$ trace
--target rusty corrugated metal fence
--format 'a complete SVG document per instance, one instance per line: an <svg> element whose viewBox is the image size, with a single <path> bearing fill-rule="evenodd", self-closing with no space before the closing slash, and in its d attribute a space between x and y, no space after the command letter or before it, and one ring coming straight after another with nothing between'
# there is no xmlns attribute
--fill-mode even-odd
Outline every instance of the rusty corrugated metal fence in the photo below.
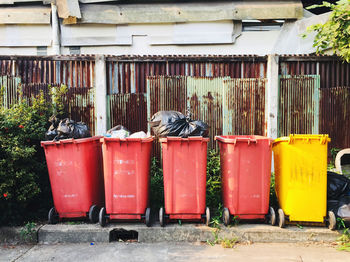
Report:
<svg viewBox="0 0 350 262"><path fill-rule="evenodd" d="M266 107L265 91L266 79L262 78L256 78L254 79L248 78L246 79L234 79L224 80L223 97L223 134L228 135L266 135L265 124L265 105Z"/></svg>
<svg viewBox="0 0 350 262"><path fill-rule="evenodd" d="M110 123L109 128L113 127L117 125L122 125L128 128L131 132L146 131L147 129L147 108L146 93L127 93L125 94L116 94L108 95L108 102L109 118L108 123Z"/></svg>
<svg viewBox="0 0 350 262"><path fill-rule="evenodd" d="M18 88L21 84L21 78L17 77L5 76L7 75L3 76L0 75L0 100L3 106L7 108L8 108L13 104L18 101L19 94L18 92Z"/></svg>
<svg viewBox="0 0 350 262"><path fill-rule="evenodd" d="M54 84L64 84L70 87L80 88L87 87L93 87L94 81L94 68L95 60L94 56L70 56L48 57L24 57L18 56L16 57L0 57L0 76L6 75L11 76L20 77L23 84L39 83Z"/></svg>
<svg viewBox="0 0 350 262"><path fill-rule="evenodd" d="M146 110L149 104L152 113L159 109L178 110L185 113L188 106L192 105L194 117L208 122L214 130L211 136L217 132L227 133L238 134L256 133L265 134L264 118L266 98L264 102L266 70L266 57L249 56L107 56L106 61L108 98L109 125L123 124L133 131L146 130L147 124ZM280 81L282 86L278 125L280 135L287 135L291 133L308 133L317 132L317 125L321 133L329 133L332 138L331 146L350 147L348 135L341 127L342 119L350 118L348 107L348 96L347 89L350 85L350 65L341 61L334 56L279 56L279 73L284 76L294 76L294 80L282 77ZM40 57L0 56L0 83L3 87L2 100L7 107L19 99L17 86L21 86L22 97L28 99L42 91L47 100L51 99L47 86L65 84L69 89L66 100L68 113L88 123L93 131L96 119L94 110L94 82L95 56L54 56ZM319 124L317 124L317 108L314 92L312 96L312 80L300 83L302 76L318 75L321 95ZM168 81L154 95L157 102L148 103L145 97L147 92L147 77L155 77L153 81ZM218 89L208 91L203 83L216 82L215 78L228 78L224 84L228 87L222 90ZM235 124L221 123L220 121L236 122ZM133 122L126 115L133 115ZM228 110L225 111L225 96ZM234 112L226 117L225 112ZM255 78L254 82L245 78ZM231 84L230 81L242 81ZM232 84L236 88L229 88ZM220 102L220 95L224 101ZM114 94L126 94L118 96Z"/></svg>
<svg viewBox="0 0 350 262"><path fill-rule="evenodd" d="M338 87L323 89L321 89L320 112L320 132L329 134L332 139L329 146L329 149L334 148L346 148L350 147L350 137L349 133L350 123L350 86L345 87Z"/></svg>
<svg viewBox="0 0 350 262"><path fill-rule="evenodd" d="M243 78L262 78L266 77L266 57L250 56L147 56L141 57L137 56L131 57L112 57L107 57L106 69L108 77L107 82L108 94L121 93L141 93L146 92L147 86L147 77L152 76L182 76L205 77L220 77Z"/></svg>
<svg viewBox="0 0 350 262"><path fill-rule="evenodd" d="M287 136L290 134L318 134L319 126L319 81L320 79L318 75L312 75L308 76L280 76L278 112L278 136Z"/></svg>
<svg viewBox="0 0 350 262"><path fill-rule="evenodd" d="M252 134L265 135L265 85L266 79L239 79L204 77L157 76L157 77L147 77L147 88L148 118L160 110L172 110L179 111L185 114L188 108L192 114L192 119L205 121L209 126L210 148L217 148L217 145L213 138L217 135L228 134ZM159 148L155 148L158 153Z"/></svg>
<svg viewBox="0 0 350 262"><path fill-rule="evenodd" d="M209 136L210 140L209 144L209 148L217 148L217 145L213 138L218 134L222 134L223 130L223 120L222 116L223 100L223 82L225 78L217 77L219 78L199 77L187 77L187 106L192 114L192 119L197 120L203 121L209 125Z"/></svg>

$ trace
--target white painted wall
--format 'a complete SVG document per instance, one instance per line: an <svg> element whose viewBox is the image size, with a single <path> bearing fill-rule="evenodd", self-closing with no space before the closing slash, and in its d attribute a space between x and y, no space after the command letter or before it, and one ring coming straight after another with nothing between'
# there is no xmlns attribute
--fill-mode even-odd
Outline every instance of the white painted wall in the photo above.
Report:
<svg viewBox="0 0 350 262"><path fill-rule="evenodd" d="M108 25L85 25L65 26L61 25L61 46L62 54L70 54L69 50L69 46L81 46L81 54L131 55L237 55L248 54L265 55L270 53L280 32L278 31L241 32L240 24L235 23L231 21L224 21L220 22L214 22L182 24L159 24L127 25L122 26ZM57 53L51 48L52 42L52 29L50 25L2 25L0 28L0 55L37 55L36 46L48 46L47 54L49 55Z"/></svg>
<svg viewBox="0 0 350 262"><path fill-rule="evenodd" d="M0 25L0 47L7 47L40 46L51 46L51 27L49 24L31 25L25 25L19 24L17 25Z"/></svg>

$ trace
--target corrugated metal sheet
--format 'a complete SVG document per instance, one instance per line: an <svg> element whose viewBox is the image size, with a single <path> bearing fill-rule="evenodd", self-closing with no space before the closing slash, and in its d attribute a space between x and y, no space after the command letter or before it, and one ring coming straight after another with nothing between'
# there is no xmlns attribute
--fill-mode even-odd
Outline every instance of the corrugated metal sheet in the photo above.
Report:
<svg viewBox="0 0 350 262"><path fill-rule="evenodd" d="M47 84L39 83L32 83L30 84L22 84L22 88L21 89L23 97L30 103L31 102L31 98L40 95L42 92L46 101L51 102L52 100L51 94ZM60 86L56 84L55 84L51 86Z"/></svg>
<svg viewBox="0 0 350 262"><path fill-rule="evenodd" d="M139 93L146 92L146 80L148 76L182 76L205 77L220 77L243 78L262 78L266 77L266 61L259 60L255 61L248 57L246 58L232 58L231 62L228 58L224 61L211 61L210 57L203 61L203 58L189 57L185 59L182 57L174 57L175 61L158 61L153 57L154 61L140 61L136 62L132 61L120 61L108 60L106 66L108 74L107 85L109 94L120 93ZM177 59L183 61L176 61Z"/></svg>
<svg viewBox="0 0 350 262"><path fill-rule="evenodd" d="M169 111L179 111L185 113L187 106L187 83L185 77L177 76L172 77L168 76L158 76L154 77L147 77L147 119L150 120L151 116L157 112L162 110ZM157 139L153 146L153 152L154 156L159 157L160 155L160 145ZM151 131L149 128L148 126L148 130Z"/></svg>
<svg viewBox="0 0 350 262"><path fill-rule="evenodd" d="M68 117L76 121L84 121L88 126L92 135L94 135L96 122L94 104L94 88L84 87L86 88L69 88L67 93L64 97L63 101L64 105L64 110L67 114ZM24 99L30 105L32 101L32 98L38 96L42 92L46 101L51 102L52 98L50 92L50 86L59 86L59 84L34 83L26 84L20 84L21 79L17 77L8 77L0 77L0 83L3 87L3 104L5 107L9 107L20 99Z"/></svg>
<svg viewBox="0 0 350 262"><path fill-rule="evenodd" d="M205 122L209 125L210 148L216 148L216 144L214 140L215 135L222 135L226 129L230 134L264 134L265 118L265 79L234 79L218 77L217 78L203 77L158 76L156 77L148 77L147 87L148 109L148 117L161 110L175 110L186 114L186 110L190 109L193 120L201 120Z"/></svg>
<svg viewBox="0 0 350 262"><path fill-rule="evenodd" d="M168 76L160 76L156 77L148 77L147 88L147 103L148 107L147 109L149 118L155 113L162 110L168 111L167 110L184 112L187 107L187 85L186 78L181 76L176 76L172 77Z"/></svg>
<svg viewBox="0 0 350 262"><path fill-rule="evenodd" d="M67 112L69 117L74 120L78 122L79 121L85 122L89 128L92 135L96 134L95 133L96 121L95 117L94 98L94 88L84 87L86 88L69 88L64 100L65 112Z"/></svg>
<svg viewBox="0 0 350 262"><path fill-rule="evenodd" d="M216 148L217 144L214 140L214 136L223 134L223 120L222 116L223 108L222 106L223 102L223 80L226 78L191 77L187 77L187 106L192 114L192 120L199 120L203 121L209 125L209 136L210 140L209 144L209 148Z"/></svg>
<svg viewBox="0 0 350 262"><path fill-rule="evenodd" d="M350 147L350 137L349 133L350 123L350 86L345 87L338 87L323 89L321 89L320 112L320 132L325 134L329 134L331 141L328 147L329 151L332 148L339 148L341 149Z"/></svg>
<svg viewBox="0 0 350 262"><path fill-rule="evenodd" d="M14 103L18 100L19 93L18 92L18 87L19 87L21 83L21 79L17 77L5 76L0 76L0 100L3 106L7 108L8 108Z"/></svg>
<svg viewBox="0 0 350 262"><path fill-rule="evenodd" d="M223 102L223 135L266 135L265 128L265 87L267 80L265 79L232 79L224 81Z"/></svg>
<svg viewBox="0 0 350 262"><path fill-rule="evenodd" d="M278 117L278 136L287 136L290 134L318 134L319 126L319 85L320 77L317 75L312 75L306 76L281 76L280 79L279 94Z"/></svg>
<svg viewBox="0 0 350 262"><path fill-rule="evenodd" d="M308 56L285 56L280 58L280 75L320 75L320 88L330 88L338 86L350 86L350 64L342 61L338 58L334 56L316 56L312 57Z"/></svg>
<svg viewBox="0 0 350 262"><path fill-rule="evenodd" d="M109 127L113 127L117 125L122 125L128 129L132 132L136 132L141 131L147 132L147 113L146 94L142 93L137 93L133 94L116 94L108 95L109 117Z"/></svg>
<svg viewBox="0 0 350 262"><path fill-rule="evenodd" d="M21 78L22 83L26 84L37 83L41 83L54 84L52 83L64 84L70 87L80 88L87 87L93 87L94 81L94 61L89 57L82 57L68 56L60 59L56 58L42 57L19 57L10 57L7 59L3 57L0 57L0 75L7 75L19 77Z"/></svg>

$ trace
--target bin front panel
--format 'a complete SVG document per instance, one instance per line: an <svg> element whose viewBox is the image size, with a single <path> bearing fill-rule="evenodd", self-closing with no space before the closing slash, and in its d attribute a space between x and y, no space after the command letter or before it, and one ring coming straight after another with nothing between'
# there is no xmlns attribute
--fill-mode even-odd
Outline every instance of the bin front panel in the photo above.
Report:
<svg viewBox="0 0 350 262"><path fill-rule="evenodd" d="M206 196L206 174L207 152L207 147L208 139L203 138L199 140L183 139L174 140L171 138L161 140L162 148L163 166L164 184L165 214L205 214Z"/></svg>
<svg viewBox="0 0 350 262"><path fill-rule="evenodd" d="M82 213L87 213L92 205L104 206L104 201L102 159L102 153L101 146L98 139L89 139L81 143L73 143L75 142L63 143L57 142L56 144L44 146L52 191L55 208L61 217L67 217L82 216Z"/></svg>
<svg viewBox="0 0 350 262"><path fill-rule="evenodd" d="M279 204L291 221L319 222L323 222L326 215L327 193L327 138L319 135L294 135L288 139L275 142L273 147L275 168L276 193L278 198Z"/></svg>
<svg viewBox="0 0 350 262"><path fill-rule="evenodd" d="M148 142L120 140L116 139L115 140L107 139L103 144L104 172L105 180L105 187L106 209L107 214L144 214L148 205L149 193L149 179L151 150L153 138Z"/></svg>
<svg viewBox="0 0 350 262"><path fill-rule="evenodd" d="M223 140L218 140L220 151L220 157L222 176L222 194L224 207L228 208L231 214L244 217L244 215L250 215L248 219L260 218L268 213L269 205L270 178L271 174L271 155L272 155L270 139L265 137L251 136L222 136Z"/></svg>

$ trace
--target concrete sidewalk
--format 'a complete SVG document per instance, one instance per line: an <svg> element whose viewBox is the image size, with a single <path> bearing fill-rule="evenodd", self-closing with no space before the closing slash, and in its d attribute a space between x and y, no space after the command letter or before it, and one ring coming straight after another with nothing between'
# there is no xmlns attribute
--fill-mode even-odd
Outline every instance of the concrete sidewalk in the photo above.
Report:
<svg viewBox="0 0 350 262"><path fill-rule="evenodd" d="M91 245L90 243L62 244L43 245L39 244L31 246L0 246L0 262L8 261L15 262L23 261L28 262L55 261L66 262L77 261L90 262L118 261L139 262L143 261L156 262L170 261L181 262L187 261L191 262L195 261L208 262L230 262L234 261L255 262L260 262L264 261L273 262L318 262L322 261L333 262L344 262L349 261L349 252L337 251L333 245L326 244L294 243L268 243L238 244L232 248L224 248L220 245L216 245L212 246L204 243L140 243L123 243L98 243Z"/></svg>
<svg viewBox="0 0 350 262"><path fill-rule="evenodd" d="M142 224L119 223L111 224L104 228L100 227L99 224L66 224L63 223L55 225L45 225L37 227L32 236L32 243L54 244L55 243L105 243L123 240L133 241L143 243L168 242L202 242L213 241L216 239L236 239L241 242L267 243L306 242L323 242L328 243L335 242L341 234L337 231L332 231L324 227L306 227L288 226L284 229L262 224L241 224L236 226L226 227L222 226L220 230L208 227L201 224L170 224L163 227L156 225L148 227ZM5 243L21 243L20 232L20 228L0 228L0 242Z"/></svg>

